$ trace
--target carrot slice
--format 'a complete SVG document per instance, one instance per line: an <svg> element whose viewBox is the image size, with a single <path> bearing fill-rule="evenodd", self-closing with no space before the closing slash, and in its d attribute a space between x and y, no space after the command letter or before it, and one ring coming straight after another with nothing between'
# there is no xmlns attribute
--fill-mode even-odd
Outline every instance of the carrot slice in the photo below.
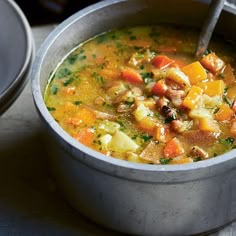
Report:
<svg viewBox="0 0 236 236"><path fill-rule="evenodd" d="M166 84L165 83L164 79L160 79L162 80L157 81L152 88L151 92L155 95L161 96L165 95L165 91L166 92L168 88Z"/></svg>
<svg viewBox="0 0 236 236"><path fill-rule="evenodd" d="M91 128L82 128L78 133L74 135L74 138L81 143L87 146L91 145L94 139L94 130Z"/></svg>
<svg viewBox="0 0 236 236"><path fill-rule="evenodd" d="M131 83L139 84L143 83L143 80L141 76L138 71L134 70L136 69L129 68L125 68L121 73L122 78L126 81L127 81Z"/></svg>
<svg viewBox="0 0 236 236"><path fill-rule="evenodd" d="M175 137L173 138L167 142L165 147L164 148L163 153L165 158L173 158L179 156L184 153L184 149L180 141Z"/></svg>
<svg viewBox="0 0 236 236"><path fill-rule="evenodd" d="M89 125L93 125L96 120L96 116L94 112L84 107L80 109L75 116L75 118L81 120L81 123L85 124L89 126Z"/></svg>
<svg viewBox="0 0 236 236"><path fill-rule="evenodd" d="M152 64L156 67L160 69L164 69L163 68L167 67L175 62L174 60L164 55L159 55L155 56L152 60Z"/></svg>
<svg viewBox="0 0 236 236"><path fill-rule="evenodd" d="M202 58L200 62L201 62L201 63L205 68L213 73L215 73L221 70L225 65L224 61L219 58L215 53L211 53L203 57Z"/></svg>

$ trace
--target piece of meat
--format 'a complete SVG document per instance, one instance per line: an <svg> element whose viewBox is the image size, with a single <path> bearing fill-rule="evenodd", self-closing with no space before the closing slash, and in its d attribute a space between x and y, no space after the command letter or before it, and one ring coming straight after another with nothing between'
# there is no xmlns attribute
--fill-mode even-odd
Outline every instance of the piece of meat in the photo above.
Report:
<svg viewBox="0 0 236 236"><path fill-rule="evenodd" d="M200 157L202 159L207 159L208 157L208 153L198 146L196 146L196 145L192 147L190 151L190 155L195 158L199 158Z"/></svg>
<svg viewBox="0 0 236 236"><path fill-rule="evenodd" d="M212 132L205 131L199 130L191 130L187 131L182 134L183 136L183 138L186 143L202 146L208 146L213 144L217 137L216 133Z"/></svg>
<svg viewBox="0 0 236 236"><path fill-rule="evenodd" d="M151 141L142 152L141 151L140 158L141 158L152 163L158 164L160 163L160 159L163 155L163 146L159 143L157 143L153 141Z"/></svg>

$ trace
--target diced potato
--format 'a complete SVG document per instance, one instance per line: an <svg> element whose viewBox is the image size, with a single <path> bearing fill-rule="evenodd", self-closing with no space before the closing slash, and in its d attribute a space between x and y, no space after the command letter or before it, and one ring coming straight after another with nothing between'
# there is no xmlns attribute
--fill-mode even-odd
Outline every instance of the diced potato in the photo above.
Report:
<svg viewBox="0 0 236 236"><path fill-rule="evenodd" d="M139 121L140 121L146 117L151 116L153 116L153 112L142 103L140 103L134 111L134 113L133 113L136 120Z"/></svg>
<svg viewBox="0 0 236 236"><path fill-rule="evenodd" d="M106 120L104 121L102 121L99 125L98 127L99 129L104 131L110 134L114 134L120 127L120 123L119 125L118 123Z"/></svg>
<svg viewBox="0 0 236 236"><path fill-rule="evenodd" d="M213 116L211 112L210 113L209 109L203 108L195 108L197 109L193 109L189 112L189 116L192 118L198 119L203 118L212 118Z"/></svg>
<svg viewBox="0 0 236 236"><path fill-rule="evenodd" d="M197 61L193 63L192 63L181 68L182 71L188 76L191 83L191 84L195 84L200 81L207 79L207 74L205 70L201 64Z"/></svg>
<svg viewBox="0 0 236 236"><path fill-rule="evenodd" d="M166 78L167 78L173 81L179 85L184 88L188 88L190 86L190 82L188 76L186 75L180 70L176 68L170 68L167 72Z"/></svg>
<svg viewBox="0 0 236 236"><path fill-rule="evenodd" d="M206 108L212 109L213 108L219 107L222 103L222 99L221 96L215 96L211 97L205 94L204 93L201 97L201 102L200 100L201 106L202 106Z"/></svg>
<svg viewBox="0 0 236 236"><path fill-rule="evenodd" d="M139 155L136 154L132 152L127 152L126 156L128 161L133 162L139 163L143 163L145 161L141 159L140 159Z"/></svg>
<svg viewBox="0 0 236 236"><path fill-rule="evenodd" d="M124 132L117 130L111 140L109 146L112 151L123 152L131 151L135 151L139 146L127 135Z"/></svg>

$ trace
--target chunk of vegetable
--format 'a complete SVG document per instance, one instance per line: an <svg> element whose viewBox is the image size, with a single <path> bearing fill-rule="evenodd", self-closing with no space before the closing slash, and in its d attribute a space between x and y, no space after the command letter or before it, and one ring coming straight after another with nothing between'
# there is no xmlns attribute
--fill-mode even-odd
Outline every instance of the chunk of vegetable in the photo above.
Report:
<svg viewBox="0 0 236 236"><path fill-rule="evenodd" d="M123 132L118 130L117 130L111 140L109 146L109 148L113 151L121 152L134 151L139 147L130 137Z"/></svg>
<svg viewBox="0 0 236 236"><path fill-rule="evenodd" d="M166 80L162 79L158 81L153 85L153 86L151 90L152 94L159 96L163 96L167 90L168 88L166 84L165 85L165 81Z"/></svg>
<svg viewBox="0 0 236 236"><path fill-rule="evenodd" d="M136 120L139 121L140 121L146 117L154 115L153 114L153 112L142 103L140 103L134 111L134 113L133 113Z"/></svg>
<svg viewBox="0 0 236 236"><path fill-rule="evenodd" d="M99 129L104 131L110 134L114 134L120 127L120 123L119 125L118 123L106 120L105 120L101 122L98 127Z"/></svg>
<svg viewBox="0 0 236 236"><path fill-rule="evenodd" d="M218 125L212 118L206 117L202 117L204 118L200 118L199 121L199 129L203 131L216 132L220 132L220 130Z"/></svg>
<svg viewBox="0 0 236 236"><path fill-rule="evenodd" d="M188 76L186 75L180 70L176 68L170 68L167 72L167 73L166 77L171 80L173 81L183 88L188 88L190 86L190 82Z"/></svg>
<svg viewBox="0 0 236 236"><path fill-rule="evenodd" d="M156 122L150 117L144 117L143 119L138 122L138 126L143 130L151 134L152 134L156 126Z"/></svg>
<svg viewBox="0 0 236 236"><path fill-rule="evenodd" d="M94 129L90 128L82 128L78 133L73 136L76 140L83 144L87 146L91 145L94 139Z"/></svg>
<svg viewBox="0 0 236 236"><path fill-rule="evenodd" d="M203 89L200 88L200 87L193 85L189 91L187 95L184 99L182 105L190 109L196 108L195 107L197 103L198 103L200 99L202 94L203 94Z"/></svg>
<svg viewBox="0 0 236 236"><path fill-rule="evenodd" d="M182 144L179 140L179 139L175 137L173 138L167 142L165 147L164 148L163 153L165 158L173 158L181 155L185 152Z"/></svg>
<svg viewBox="0 0 236 236"><path fill-rule="evenodd" d="M224 69L223 74L222 72L223 78L223 79L227 85L230 85L234 83L235 81L235 76L233 72L233 70L230 64L227 64Z"/></svg>
<svg viewBox="0 0 236 236"><path fill-rule="evenodd" d="M132 68L128 68L129 67L125 68L121 73L122 77L125 81L132 83L137 84L143 83L143 81L142 77L139 73L139 72Z"/></svg>
<svg viewBox="0 0 236 236"><path fill-rule="evenodd" d="M204 90L204 93L210 96L215 96L219 95L222 96L224 92L225 86L225 84L223 80L213 80L215 81L201 82L197 83L196 85Z"/></svg>
<svg viewBox="0 0 236 236"><path fill-rule="evenodd" d="M191 84L195 84L200 81L207 79L207 74L205 70L201 64L197 61L193 63L192 63L181 68L181 69L188 77L191 83Z"/></svg>
<svg viewBox="0 0 236 236"><path fill-rule="evenodd" d="M236 118L235 118L231 120L230 125L230 131L231 135L236 136Z"/></svg>
<svg viewBox="0 0 236 236"><path fill-rule="evenodd" d="M221 59L213 52L213 53L208 54L202 57L202 59L200 61L201 63L205 68L213 73L215 73L219 71L223 68L225 64L223 60Z"/></svg>
<svg viewBox="0 0 236 236"><path fill-rule="evenodd" d="M168 132L166 128L161 124L156 124L153 137L155 141L156 139L158 142L162 142L163 143L167 141L167 134Z"/></svg>
<svg viewBox="0 0 236 236"><path fill-rule="evenodd" d="M236 99L236 85L234 85L228 89L227 92L227 97L229 97L231 99Z"/></svg>
<svg viewBox="0 0 236 236"><path fill-rule="evenodd" d="M150 162L153 163L159 164L160 162L160 158L162 157L163 147L162 145L157 143L153 141L151 141L140 154L140 158Z"/></svg>
<svg viewBox="0 0 236 236"><path fill-rule="evenodd" d="M169 66L174 63L174 60L164 55L159 55L155 56L152 60L152 63L155 67L159 69L163 69Z"/></svg>
<svg viewBox="0 0 236 236"><path fill-rule="evenodd" d="M112 136L110 134L106 134L104 135L99 138L99 140L101 144L101 149L103 150L107 150L110 142L111 142L112 138Z"/></svg>
<svg viewBox="0 0 236 236"><path fill-rule="evenodd" d="M228 120L233 116L234 112L227 104L223 103L222 103L219 108L219 109L215 115L215 119L219 121L223 121Z"/></svg>
<svg viewBox="0 0 236 236"><path fill-rule="evenodd" d="M80 109L79 109L77 113L75 118L79 119L80 121L81 119L81 122L89 126L94 124L94 123L96 119L96 114L91 110L84 107Z"/></svg>
<svg viewBox="0 0 236 236"><path fill-rule="evenodd" d="M195 110L195 108L190 111L189 114L190 117L195 119L206 118L212 118L213 116L209 109L205 109L207 108L199 107L201 108L196 108Z"/></svg>

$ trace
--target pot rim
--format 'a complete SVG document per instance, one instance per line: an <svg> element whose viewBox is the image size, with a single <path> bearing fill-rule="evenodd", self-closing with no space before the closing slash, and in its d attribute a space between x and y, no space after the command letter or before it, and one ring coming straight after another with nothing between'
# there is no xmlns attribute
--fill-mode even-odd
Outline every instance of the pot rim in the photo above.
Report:
<svg viewBox="0 0 236 236"><path fill-rule="evenodd" d="M157 172L182 172L203 169L210 167L218 167L224 163L229 162L229 166L234 169L230 164L236 158L236 148L222 155L202 161L192 163L171 165L153 165L149 164L135 163L106 156L85 146L74 139L64 130L60 126L53 118L45 105L40 84L40 75L44 58L48 50L55 40L63 31L71 26L75 22L86 15L104 7L117 3L126 2L127 0L104 0L102 1L87 7L74 14L58 25L47 37L37 52L33 65L31 74L32 82L32 91L34 102L38 111L47 124L52 130L56 136L62 139L66 142L66 146L72 153L76 153L76 149L82 151L83 155L78 157L79 156L74 155L74 159L85 162L89 165L93 165L95 161L99 161L101 165L106 163L110 166L115 166L119 168L126 168L134 171ZM199 0L199 2L205 3L210 1ZM223 9L229 11L227 6Z"/></svg>

